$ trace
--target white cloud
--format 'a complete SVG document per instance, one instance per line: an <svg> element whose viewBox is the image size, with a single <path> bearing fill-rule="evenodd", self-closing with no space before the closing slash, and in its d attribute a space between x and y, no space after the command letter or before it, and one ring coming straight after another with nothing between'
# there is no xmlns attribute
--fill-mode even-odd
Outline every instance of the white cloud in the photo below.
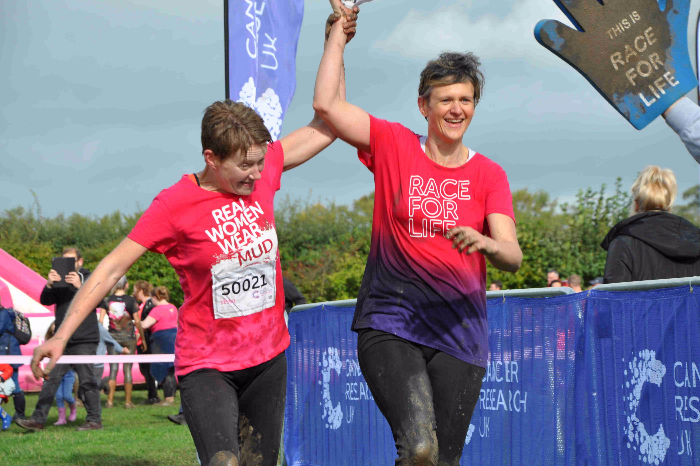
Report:
<svg viewBox="0 0 700 466"><path fill-rule="evenodd" d="M399 53L407 57L422 59L432 58L444 50L473 51L483 59L523 58L540 61L560 60L537 43L534 37L534 29L538 21L545 19L556 19L567 24L571 24L553 2L545 0L524 0L515 3L507 15L502 17L492 13L487 13L475 19L470 13L473 1L458 3L427 13L411 9L389 35L386 39L380 39L374 43L374 47L393 53Z"/></svg>

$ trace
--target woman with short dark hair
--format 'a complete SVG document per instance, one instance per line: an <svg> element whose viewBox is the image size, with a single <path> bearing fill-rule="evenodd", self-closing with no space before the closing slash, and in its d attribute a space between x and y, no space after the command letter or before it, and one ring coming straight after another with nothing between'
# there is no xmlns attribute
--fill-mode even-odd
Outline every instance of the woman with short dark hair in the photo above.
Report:
<svg viewBox="0 0 700 466"><path fill-rule="evenodd" d="M333 25L316 80L314 108L339 137L358 149L360 160L374 173L375 193L371 248L356 306L352 329L358 333L358 355L361 369L376 402L392 429L398 454L397 465L458 465L488 358L485 258L498 269L516 272L523 258L517 240L511 195L506 175L500 166L462 143L480 98L484 81L477 57L470 53L445 53L429 63L422 72L418 93L418 109L428 123L427 136L420 136L399 124L382 120L337 97L342 71L346 36L340 24Z"/></svg>

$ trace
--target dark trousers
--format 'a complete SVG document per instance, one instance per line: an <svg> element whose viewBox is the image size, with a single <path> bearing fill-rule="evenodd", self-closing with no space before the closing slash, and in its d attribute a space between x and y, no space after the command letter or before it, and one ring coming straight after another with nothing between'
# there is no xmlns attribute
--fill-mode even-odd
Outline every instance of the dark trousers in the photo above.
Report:
<svg viewBox="0 0 700 466"><path fill-rule="evenodd" d="M241 466L275 466L277 462L282 431L285 400L287 367L286 356L284 352L267 362L244 370L229 372L221 372L211 369L198 370L179 378L183 411L200 459L203 466L209 465L213 457L219 458L231 453L237 457Z"/></svg>
<svg viewBox="0 0 700 466"><path fill-rule="evenodd" d="M162 384L164 398L174 397L176 393L177 387L177 382L176 378L174 374L174 367L168 368L168 372Z"/></svg>
<svg viewBox="0 0 700 466"><path fill-rule="evenodd" d="M151 363L139 363L139 370L145 379L147 388L148 396L147 394L148 399L153 399L158 398L158 394L157 389L156 382L154 378L151 373ZM149 342L147 342L147 350L143 351L141 347L137 347L137 354L151 354L151 347Z"/></svg>
<svg viewBox="0 0 700 466"><path fill-rule="evenodd" d="M51 372L48 380L44 380L36 407L31 419L37 422L44 424L54 400L57 391L64 375L73 367L79 378L79 388L84 395L84 404L87 411L86 421L101 422L101 407L99 387L93 371L93 364L57 364ZM96 355L97 343L83 343L66 346L64 355Z"/></svg>
<svg viewBox="0 0 700 466"><path fill-rule="evenodd" d="M390 424L398 455L395 464L402 466L458 466L473 411L478 400L485 369L465 362L438 350L414 343L393 335L371 329L360 330L358 337L358 353L361 370L378 407Z"/></svg>

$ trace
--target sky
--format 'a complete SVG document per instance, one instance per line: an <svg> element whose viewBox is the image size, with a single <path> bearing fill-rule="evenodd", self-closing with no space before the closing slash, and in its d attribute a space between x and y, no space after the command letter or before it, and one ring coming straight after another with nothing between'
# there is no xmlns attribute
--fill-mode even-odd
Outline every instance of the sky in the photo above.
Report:
<svg viewBox="0 0 700 466"><path fill-rule="evenodd" d="M203 169L199 132L202 113L207 104L225 98L223 12L222 0L51 0L0 1L0 210L32 206L35 192L44 216L76 213L101 216L118 210L128 214L147 207L159 191L177 182L182 175ZM362 6L357 35L346 49L347 99L377 117L399 122L421 134L427 130L416 103L419 74L428 60L447 50L475 52L482 62L487 85L463 143L502 165L513 189L545 190L562 202L572 201L580 188L611 186L619 175L628 190L640 170L651 163L674 170L681 193L700 181L700 168L661 117L640 132L633 128L579 74L537 43L532 32L539 19L556 19L567 22L552 0L433 0L376 0ZM357 159L355 150L340 140L310 161L284 174L277 203L286 198L347 204L374 190L371 174ZM327 0L306 0L296 63L297 89L282 126L282 136L311 121L313 86L322 51L323 24L331 9ZM692 0L689 35L694 34L700 0ZM691 40L691 57L696 54Z"/></svg>

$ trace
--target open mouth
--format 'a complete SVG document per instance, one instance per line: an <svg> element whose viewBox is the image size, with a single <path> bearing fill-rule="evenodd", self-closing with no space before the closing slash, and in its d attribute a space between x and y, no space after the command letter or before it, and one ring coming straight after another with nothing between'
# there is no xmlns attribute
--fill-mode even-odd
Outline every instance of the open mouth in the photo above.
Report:
<svg viewBox="0 0 700 466"><path fill-rule="evenodd" d="M444 119L444 121L448 123L449 126L454 127L459 127L463 123L464 119Z"/></svg>

